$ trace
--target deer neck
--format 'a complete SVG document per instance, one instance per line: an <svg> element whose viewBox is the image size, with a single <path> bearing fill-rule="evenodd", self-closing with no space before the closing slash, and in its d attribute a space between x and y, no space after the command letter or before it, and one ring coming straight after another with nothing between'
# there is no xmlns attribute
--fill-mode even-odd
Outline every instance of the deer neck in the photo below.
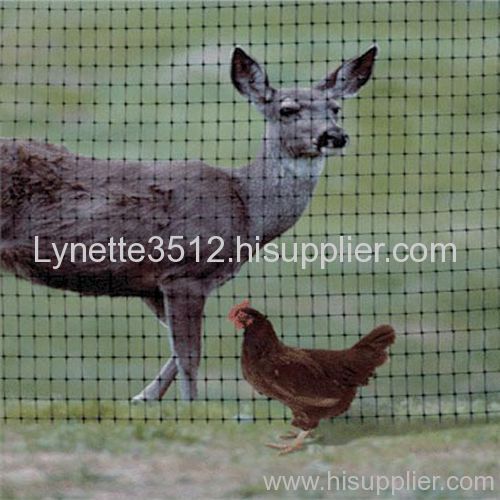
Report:
<svg viewBox="0 0 500 500"><path fill-rule="evenodd" d="M250 220L250 238L260 237L260 242L265 243L278 236L294 225L307 207L316 186L324 165L324 157L309 158L305 157L294 158L283 147L279 138L275 138L268 130L255 160L248 165L239 169L235 172L246 199Z"/></svg>

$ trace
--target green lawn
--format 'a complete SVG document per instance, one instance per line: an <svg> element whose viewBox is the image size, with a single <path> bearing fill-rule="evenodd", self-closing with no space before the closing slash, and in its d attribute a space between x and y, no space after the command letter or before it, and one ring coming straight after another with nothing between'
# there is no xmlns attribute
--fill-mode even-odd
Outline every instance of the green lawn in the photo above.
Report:
<svg viewBox="0 0 500 500"><path fill-rule="evenodd" d="M106 423L13 424L4 428L1 498L5 500L45 498L56 499L84 498L128 499L139 498L294 498L374 498L374 491L326 491L328 474L341 477L345 474L368 478L372 475L401 476L409 471L416 476L491 476L494 480L496 490L452 492L446 489L435 491L420 490L400 492L398 498L416 499L429 498L497 498L500 478L500 427L499 423L483 424L384 423L359 425L342 423L322 424L316 440L299 453L278 457L276 451L265 447L264 442L276 440L280 432L287 430L285 425L218 423L177 424L171 423ZM282 486L273 492L267 491L264 477L299 475L319 477L324 490L307 490L302 485L294 492L289 492ZM384 491L380 497L389 498L391 493Z"/></svg>

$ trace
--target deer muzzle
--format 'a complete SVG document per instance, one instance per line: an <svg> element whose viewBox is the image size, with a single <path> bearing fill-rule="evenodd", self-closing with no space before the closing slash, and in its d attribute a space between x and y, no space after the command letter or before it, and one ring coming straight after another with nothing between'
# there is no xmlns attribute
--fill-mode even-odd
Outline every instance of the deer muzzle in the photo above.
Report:
<svg viewBox="0 0 500 500"><path fill-rule="evenodd" d="M341 130L327 130L321 134L317 141L317 148L322 152L323 148L330 149L337 149L342 148L346 146L349 138L347 134Z"/></svg>

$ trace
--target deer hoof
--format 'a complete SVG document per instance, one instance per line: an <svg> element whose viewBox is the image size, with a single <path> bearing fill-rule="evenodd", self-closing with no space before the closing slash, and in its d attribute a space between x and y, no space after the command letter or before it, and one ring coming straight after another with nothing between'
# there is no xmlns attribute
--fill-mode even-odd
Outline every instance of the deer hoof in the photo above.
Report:
<svg viewBox="0 0 500 500"><path fill-rule="evenodd" d="M139 404L147 402L157 401L161 400L160 399L159 395L154 395L148 394L144 391L143 391L138 394L132 398L131 402L134 404Z"/></svg>

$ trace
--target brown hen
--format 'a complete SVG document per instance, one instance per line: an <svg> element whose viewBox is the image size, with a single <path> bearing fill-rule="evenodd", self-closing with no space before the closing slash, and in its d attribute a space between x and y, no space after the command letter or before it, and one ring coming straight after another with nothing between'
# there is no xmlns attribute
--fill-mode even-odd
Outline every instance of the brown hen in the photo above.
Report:
<svg viewBox="0 0 500 500"><path fill-rule="evenodd" d="M269 446L280 449L283 454L302 448L304 440L318 424L320 420L337 416L348 410L359 386L367 385L376 368L384 363L388 357L387 348L396 341L393 328L388 325L380 325L349 349L340 350L304 349L286 346L278 338L270 321L245 301L231 309L228 318L239 328L244 328L244 334L242 358L242 369L244 378L261 394L281 402L290 408L293 414L292 425L302 430L291 444L270 444Z"/></svg>

